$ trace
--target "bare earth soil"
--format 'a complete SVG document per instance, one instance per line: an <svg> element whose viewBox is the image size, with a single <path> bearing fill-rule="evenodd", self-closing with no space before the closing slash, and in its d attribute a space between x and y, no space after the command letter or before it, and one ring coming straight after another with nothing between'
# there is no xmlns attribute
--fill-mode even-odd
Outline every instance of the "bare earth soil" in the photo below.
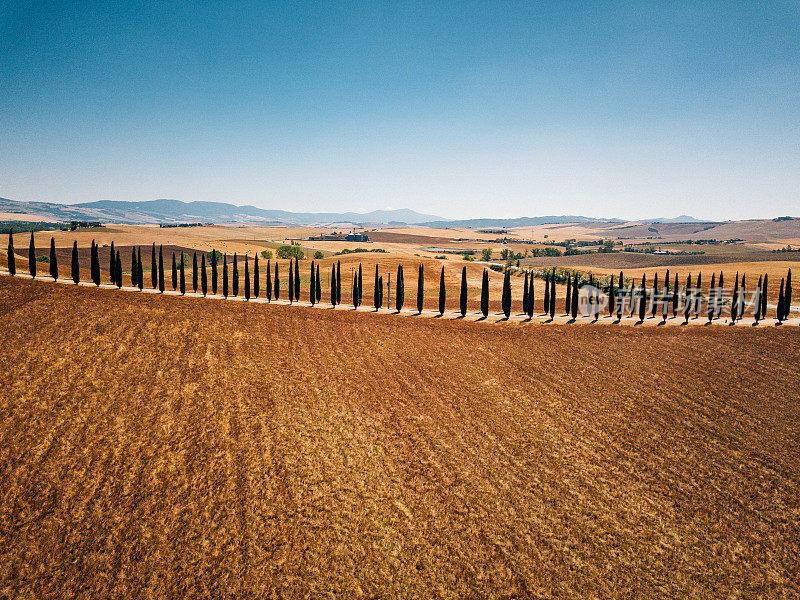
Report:
<svg viewBox="0 0 800 600"><path fill-rule="evenodd" d="M800 593L800 400L799 337L795 328L617 328L605 326L487 326L477 323L126 293L1 277L0 294L0 595L9 598L287 598L291 597L458 598L796 598Z"/></svg>

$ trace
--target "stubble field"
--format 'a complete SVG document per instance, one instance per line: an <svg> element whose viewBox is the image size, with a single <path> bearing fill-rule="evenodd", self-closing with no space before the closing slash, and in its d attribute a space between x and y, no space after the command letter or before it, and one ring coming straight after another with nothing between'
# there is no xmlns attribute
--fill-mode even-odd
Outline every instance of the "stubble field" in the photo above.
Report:
<svg viewBox="0 0 800 600"><path fill-rule="evenodd" d="M800 490L797 443L800 436L798 337L795 329L657 328L486 326L475 323L129 294L2 277L0 283L0 593L11 598L76 597L365 597L790 598L800 595Z"/></svg>

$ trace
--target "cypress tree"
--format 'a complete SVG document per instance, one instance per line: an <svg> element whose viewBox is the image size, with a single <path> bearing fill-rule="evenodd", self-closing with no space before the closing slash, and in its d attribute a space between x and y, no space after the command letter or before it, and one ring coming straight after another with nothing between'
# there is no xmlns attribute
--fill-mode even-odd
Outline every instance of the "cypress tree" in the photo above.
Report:
<svg viewBox="0 0 800 600"><path fill-rule="evenodd" d="M466 266L462 266L462 275L460 293L460 310L462 317L465 316L467 309L467 273Z"/></svg>
<svg viewBox="0 0 800 600"><path fill-rule="evenodd" d="M223 282L222 289L223 295L227 300L228 294L229 283L228 278L227 254L223 254Z"/></svg>
<svg viewBox="0 0 800 600"><path fill-rule="evenodd" d="M761 315L762 319L767 318L767 308L768 286L768 275L764 274L761 302Z"/></svg>
<svg viewBox="0 0 800 600"><path fill-rule="evenodd" d="M715 318L719 317L721 313L723 296L722 293L724 285L724 276L721 270L718 282L718 292L715 297L715 303L716 307L715 314Z"/></svg>
<svg viewBox="0 0 800 600"><path fill-rule="evenodd" d="M643 323L645 319L646 311L646 296L647 292L646 287L646 281L644 273L642 277L641 288L641 295L639 303L639 321Z"/></svg>
<svg viewBox="0 0 800 600"><path fill-rule="evenodd" d="M13 226L9 232L8 244L7 257L8 267L9 273L13 276L15 276L16 272L15 257L14 253L13 238Z"/></svg>
<svg viewBox="0 0 800 600"><path fill-rule="evenodd" d="M504 274L503 287L501 298L501 307L506 319L510 318L511 300L510 277L510 273L508 269L506 269Z"/></svg>
<svg viewBox="0 0 800 600"><path fill-rule="evenodd" d="M398 313L402 310L404 302L404 279L403 266L399 264L398 269L397 281L396 302L396 309Z"/></svg>
<svg viewBox="0 0 800 600"><path fill-rule="evenodd" d="M565 315L566 313L568 316L571 306L572 279L570 274L567 274L567 287L565 301Z"/></svg>
<svg viewBox="0 0 800 600"><path fill-rule="evenodd" d="M250 297L250 284L249 265L248 256L246 253L245 258L245 271L244 292L246 301L249 301Z"/></svg>
<svg viewBox="0 0 800 600"><path fill-rule="evenodd" d="M184 253L182 251L180 255L179 280L179 290L181 295L185 295L186 286L185 283Z"/></svg>
<svg viewBox="0 0 800 600"><path fill-rule="evenodd" d="M529 319L531 319L534 311L535 297L534 288L535 290L534 281L534 277L532 272L530 275L528 293L528 306L527 315Z"/></svg>
<svg viewBox="0 0 800 600"><path fill-rule="evenodd" d="M266 294L268 302L272 302L271 301L273 294L272 282L271 273L271 262L272 261L268 260L265 280L266 286Z"/></svg>
<svg viewBox="0 0 800 600"><path fill-rule="evenodd" d="M379 285L379 271L377 263L375 268L374 285L374 305L376 312L379 307L378 301L379 303L379 296L381 289Z"/></svg>
<svg viewBox="0 0 800 600"><path fill-rule="evenodd" d="M527 315L528 299L528 273L529 272L525 271L524 276L523 294L522 303L522 313Z"/></svg>
<svg viewBox="0 0 800 600"><path fill-rule="evenodd" d="M741 285L739 293L739 299L738 303L739 309L738 314L738 318L741 319L743 318L745 310L746 284L746 274L743 273L742 278Z"/></svg>
<svg viewBox="0 0 800 600"><path fill-rule="evenodd" d="M654 281L652 290L651 303L651 318L655 318L657 310L658 285L658 276L657 271L654 276Z"/></svg>
<svg viewBox="0 0 800 600"><path fill-rule="evenodd" d="M315 271L315 264L312 259L311 266L310 275L309 296L311 305L313 306L315 305L316 297Z"/></svg>
<svg viewBox="0 0 800 600"><path fill-rule="evenodd" d="M214 249L212 249L211 260L211 284L212 294L215 295L217 294L218 284L218 262L217 251Z"/></svg>
<svg viewBox="0 0 800 600"><path fill-rule="evenodd" d="M481 294L481 299L480 303L481 307L481 311L485 319L488 315L489 295L488 286L489 288L488 275L487 270L484 268L483 272Z"/></svg>
<svg viewBox="0 0 800 600"><path fill-rule="evenodd" d="M697 280L697 290L698 292L696 296L694 311L693 309L694 318L698 318L699 316L702 299L702 273L699 273Z"/></svg>
<svg viewBox="0 0 800 600"><path fill-rule="evenodd" d="M336 285L336 292L337 304L341 305L341 262L337 261Z"/></svg>
<svg viewBox="0 0 800 600"><path fill-rule="evenodd" d="M74 241L73 244L71 260L71 275L73 280L75 284L79 284L80 278L79 260L77 242L78 241Z"/></svg>
<svg viewBox="0 0 800 600"><path fill-rule="evenodd" d="M357 290L358 296L359 306L363 303L363 278L362 265L363 264L359 263L358 278Z"/></svg>
<svg viewBox="0 0 800 600"><path fill-rule="evenodd" d="M276 301L279 300L280 292L279 268L279 264L277 260L276 261L273 292L275 297Z"/></svg>
<svg viewBox="0 0 800 600"><path fill-rule="evenodd" d="M116 284L116 256L114 244L113 239L110 246L109 261L109 271L110 283Z"/></svg>
<svg viewBox="0 0 800 600"><path fill-rule="evenodd" d="M616 296L614 275L612 274L610 279L609 300L608 302L609 306L609 317L613 317L615 308Z"/></svg>
<svg viewBox="0 0 800 600"><path fill-rule="evenodd" d="M786 285L784 295L785 296L784 303L785 307L784 318L787 319L790 317L791 303L792 293L791 268L789 268L786 280Z"/></svg>
<svg viewBox="0 0 800 600"><path fill-rule="evenodd" d="M56 253L54 239L55 238L51 237L49 267L50 276L55 280L59 279L58 278L58 270Z"/></svg>
<svg viewBox="0 0 800 600"><path fill-rule="evenodd" d="M151 275L152 289L158 289L158 271L156 259L156 246L154 241L152 245L151 266Z"/></svg>
<svg viewBox="0 0 800 600"><path fill-rule="evenodd" d="M163 260L163 245L159 245L159 250L158 273L158 288L160 293L164 293L165 287L164 267Z"/></svg>
<svg viewBox="0 0 800 600"><path fill-rule="evenodd" d="M783 321L784 313L784 302L785 300L784 295L784 280L782 277L781 281L779 291L777 313L777 318L779 323Z"/></svg>
<svg viewBox="0 0 800 600"><path fill-rule="evenodd" d="M295 257L294 281L295 293L295 298L298 302L300 299L300 281L299 262L297 257Z"/></svg>
<svg viewBox="0 0 800 600"><path fill-rule="evenodd" d="M239 282L238 259L236 251L233 258L232 277L231 283L232 293L234 297L238 297L239 286Z"/></svg>
<svg viewBox="0 0 800 600"><path fill-rule="evenodd" d="M140 291L143 289L144 282L143 275L143 267L141 255L141 246L137 246L137 272L138 278L137 285Z"/></svg>
<svg viewBox="0 0 800 600"><path fill-rule="evenodd" d="M193 293L197 293L198 285L198 269L197 254L195 250L193 253L192 276L192 287Z"/></svg>
<svg viewBox="0 0 800 600"><path fill-rule="evenodd" d="M383 301L383 281L382 277L378 277L378 297L377 306L376 310L382 307Z"/></svg>
<svg viewBox="0 0 800 600"><path fill-rule="evenodd" d="M116 277L117 288L121 289L123 282L123 273L121 255L119 250L117 250L116 255L116 272L117 278Z"/></svg>
<svg viewBox="0 0 800 600"><path fill-rule="evenodd" d="M691 273L687 277L686 285L684 293L684 315L685 321L687 324L691 311L691 307L693 303L693 295L691 291Z"/></svg>
<svg viewBox="0 0 800 600"><path fill-rule="evenodd" d="M739 285L739 275L737 271L736 275L735 284L732 298L731 299L731 317L733 322L737 321L738 307Z"/></svg>
<svg viewBox="0 0 800 600"><path fill-rule="evenodd" d="M334 308L337 304L336 283L336 263L333 262L331 272L331 281L330 279L331 287L331 303Z"/></svg>
<svg viewBox="0 0 800 600"><path fill-rule="evenodd" d="M760 275L757 287L755 297L755 301L754 314L755 322L758 323L761 317L761 305L762 283L762 278Z"/></svg>
<svg viewBox="0 0 800 600"><path fill-rule="evenodd" d="M442 266L440 277L438 304L439 314L443 315L445 309L446 297L446 293L444 273L444 266Z"/></svg>
<svg viewBox="0 0 800 600"><path fill-rule="evenodd" d="M201 267L200 282L202 295L205 297L207 294L207 276L205 256L205 252L203 252L201 256Z"/></svg>
<svg viewBox="0 0 800 600"><path fill-rule="evenodd" d="M550 301L550 316L551 320L554 318L556 301L556 292L555 271L554 267L551 278Z"/></svg>
<svg viewBox="0 0 800 600"><path fill-rule="evenodd" d="M358 306L358 298L357 279L357 275L353 272L353 279L351 291L352 295L354 310L357 310Z"/></svg>
<svg viewBox="0 0 800 600"><path fill-rule="evenodd" d="M571 315L573 321L577 319L578 306L579 290L580 288L578 275L576 272L573 276L572 292L571 301Z"/></svg>
<svg viewBox="0 0 800 600"><path fill-rule="evenodd" d="M670 297L670 274L668 269L665 276L664 291L662 301L662 321L666 322L668 316L668 312Z"/></svg>
<svg viewBox="0 0 800 600"><path fill-rule="evenodd" d="M93 250L91 256L91 266L92 280L95 285L99 286L101 282L100 277L99 249L98 244L93 242Z"/></svg>
<svg viewBox="0 0 800 600"><path fill-rule="evenodd" d="M679 292L678 277L677 272L674 276L674 281L672 299L672 313L674 319L677 316Z"/></svg>
<svg viewBox="0 0 800 600"><path fill-rule="evenodd" d="M260 276L258 258L257 252L254 257L253 278L253 297L257 299L260 294Z"/></svg>
<svg viewBox="0 0 800 600"><path fill-rule="evenodd" d="M29 270L32 278L35 278L37 269L36 260L36 255L34 238L34 234L35 233L31 232L29 251L28 255L29 261Z"/></svg>
<svg viewBox="0 0 800 600"><path fill-rule="evenodd" d="M715 313L715 300L716 298L714 290L715 284L715 275L716 274L712 273L712 277L711 284L709 290L709 299L707 307L707 313L708 321L710 324L712 320Z"/></svg>
<svg viewBox="0 0 800 600"><path fill-rule="evenodd" d="M172 274L171 280L173 291L177 289L177 264L175 258L175 254L173 250L172 255L172 263L171 276Z"/></svg>
<svg viewBox="0 0 800 600"><path fill-rule="evenodd" d="M418 281L416 303L417 301L417 308L418 314L422 314L421 313L423 309L424 297L424 275L423 266L420 262L418 269Z"/></svg>
<svg viewBox="0 0 800 600"><path fill-rule="evenodd" d="M549 272L545 272L545 279L544 302L543 311L545 316L549 313L550 297L550 281Z"/></svg>
<svg viewBox="0 0 800 600"><path fill-rule="evenodd" d="M316 298L316 302L319 303L321 299L321 289L320 272L320 268L318 263L316 266L316 286L315 290ZM361 282L359 285L361 286ZM360 292L361 295L361 289Z"/></svg>
<svg viewBox="0 0 800 600"><path fill-rule="evenodd" d="M288 276L288 287L289 299L291 305L294 300L294 290L293 271L293 267L291 259L290 260L288 266L289 271Z"/></svg>
<svg viewBox="0 0 800 600"><path fill-rule="evenodd" d="M138 278L139 280L138 271L138 267L136 257L136 248L132 246L131 253L131 285L135 288L138 284Z"/></svg>

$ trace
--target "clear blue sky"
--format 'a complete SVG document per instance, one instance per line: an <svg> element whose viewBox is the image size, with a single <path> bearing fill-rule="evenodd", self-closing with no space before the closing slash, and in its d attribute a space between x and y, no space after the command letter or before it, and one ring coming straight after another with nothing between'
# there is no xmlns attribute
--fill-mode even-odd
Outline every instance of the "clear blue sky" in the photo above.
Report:
<svg viewBox="0 0 800 600"><path fill-rule="evenodd" d="M23 200L70 202L167 198L221 201L294 210L364 210L405 207L449 217L575 214L637 218L686 214L717 219L800 215L800 2L578 2L380 3L70 2L11 2L0 4L0 196Z"/></svg>

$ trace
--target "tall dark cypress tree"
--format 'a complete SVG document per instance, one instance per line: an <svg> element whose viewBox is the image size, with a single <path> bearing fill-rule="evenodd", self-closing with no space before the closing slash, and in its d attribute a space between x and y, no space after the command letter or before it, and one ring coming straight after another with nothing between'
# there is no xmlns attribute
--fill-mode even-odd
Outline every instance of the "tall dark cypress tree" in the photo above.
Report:
<svg viewBox="0 0 800 600"><path fill-rule="evenodd" d="M676 272L674 276L674 281L672 297L672 313L673 319L677 317L678 306L679 292L678 275Z"/></svg>
<svg viewBox="0 0 800 600"><path fill-rule="evenodd" d="M743 318L745 309L746 287L746 274L743 273L742 277L741 286L739 291L739 295L738 306L739 307L738 314L739 319Z"/></svg>
<svg viewBox="0 0 800 600"><path fill-rule="evenodd" d="M246 253L245 258L245 269L244 292L246 301L249 301L250 297L250 284L249 265L248 256Z"/></svg>
<svg viewBox="0 0 800 600"><path fill-rule="evenodd" d="M377 263L375 268L374 283L374 305L376 312L379 308L379 296L381 288L379 284L379 271Z"/></svg>
<svg viewBox="0 0 800 600"><path fill-rule="evenodd" d="M443 315L445 309L446 299L446 293L444 271L444 267L443 265L440 274L440 280L439 291L438 304L439 314Z"/></svg>
<svg viewBox="0 0 800 600"><path fill-rule="evenodd" d="M528 274L527 269L524 274L523 296L522 301L522 313L526 315L528 306Z"/></svg>
<svg viewBox="0 0 800 600"><path fill-rule="evenodd" d="M353 305L357 309L360 304L359 290L358 285L358 274L354 272L353 277L352 291Z"/></svg>
<svg viewBox="0 0 800 600"><path fill-rule="evenodd" d="M404 279L403 266L399 264L398 269L397 279L396 300L396 310L398 313L402 310L404 303Z"/></svg>
<svg viewBox="0 0 800 600"><path fill-rule="evenodd" d="M300 281L299 262L297 257L295 257L294 282L295 294L295 298L298 302L300 299Z"/></svg>
<svg viewBox="0 0 800 600"><path fill-rule="evenodd" d="M228 277L227 256L225 253L223 256L223 283L222 287L223 297L226 298L228 297L228 292L229 284Z"/></svg>
<svg viewBox="0 0 800 600"><path fill-rule="evenodd" d="M207 294L208 287L207 286L207 279L206 262L205 257L206 255L204 251L201 256L201 267L200 282L202 295L205 297Z"/></svg>
<svg viewBox="0 0 800 600"><path fill-rule="evenodd" d="M184 258L184 254L181 250L180 258L179 275L179 290L181 295L185 295L186 287L185 275Z"/></svg>
<svg viewBox="0 0 800 600"><path fill-rule="evenodd" d="M272 280L271 275L271 262L272 261L268 260L265 280L266 286L266 294L268 302L272 302L271 301L273 294Z"/></svg>
<svg viewBox="0 0 800 600"><path fill-rule="evenodd" d="M198 268L197 255L196 251L193 252L192 275L192 287L193 293L197 293L198 285Z"/></svg>
<svg viewBox="0 0 800 600"><path fill-rule="evenodd" d="M695 305L693 309L693 314L695 319L699 317L700 310L700 306L702 301L702 273L699 273L698 275L696 287L697 287L697 293L695 296Z"/></svg>
<svg viewBox="0 0 800 600"><path fill-rule="evenodd" d="M97 253L96 246L94 240L92 240L90 251L90 278L92 282L96 284L96 275L95 273Z"/></svg>
<svg viewBox="0 0 800 600"><path fill-rule="evenodd" d="M510 273L507 267L504 274L504 275L501 299L501 307L506 319L510 318L511 302Z"/></svg>
<svg viewBox="0 0 800 600"><path fill-rule="evenodd" d="M572 294L571 301L571 316L574 322L577 318L578 304L579 292L580 288L578 275L576 272L573 276Z"/></svg>
<svg viewBox="0 0 800 600"><path fill-rule="evenodd" d="M151 275L152 289L158 289L158 269L156 259L156 246L154 241L152 245L151 266Z"/></svg>
<svg viewBox="0 0 800 600"><path fill-rule="evenodd" d="M316 285L315 287L316 301L318 304L321 300L321 289L320 270L319 263L316 266ZM359 290L361 294L361 289ZM360 287L361 288L361 284L360 282Z"/></svg>
<svg viewBox="0 0 800 600"><path fill-rule="evenodd" d="M657 311L658 285L658 276L657 271L654 276L654 281L652 290L651 303L651 318L655 317Z"/></svg>
<svg viewBox="0 0 800 600"><path fill-rule="evenodd" d="M121 255L119 250L117 250L116 255L116 283L118 288L121 289L123 282L123 273Z"/></svg>
<svg viewBox="0 0 800 600"><path fill-rule="evenodd" d="M467 273L466 266L462 266L462 274L460 290L459 306L462 317L465 316L467 309Z"/></svg>
<svg viewBox="0 0 800 600"><path fill-rule="evenodd" d="M259 270L258 253L254 257L253 280L253 297L257 299L260 294L260 274Z"/></svg>
<svg viewBox="0 0 800 600"><path fill-rule="evenodd" d="M50 275L54 280L58 280L58 272L57 259L55 247L54 239L55 238L51 237L49 264Z"/></svg>
<svg viewBox="0 0 800 600"><path fill-rule="evenodd" d="M754 300L754 314L755 322L758 323L761 317L761 305L762 283L762 278L760 275L758 282L756 293Z"/></svg>
<svg viewBox="0 0 800 600"><path fill-rule="evenodd" d="M647 293L645 276L644 273L642 277L641 288L641 295L639 303L639 321L644 323L646 312L646 297Z"/></svg>
<svg viewBox="0 0 800 600"><path fill-rule="evenodd" d="M666 322L668 315L668 310L670 302L671 297L670 292L670 285L669 270L667 270L665 281L664 290L662 300L662 321Z"/></svg>
<svg viewBox="0 0 800 600"><path fill-rule="evenodd" d="M565 314L568 315L571 307L571 296L572 286L571 277L569 273L567 275L567 287L565 299Z"/></svg>
<svg viewBox="0 0 800 600"><path fill-rule="evenodd" d="M738 272L736 273L735 284L733 294L731 301L731 318L734 323L737 318L738 311L739 281L739 276Z"/></svg>
<svg viewBox="0 0 800 600"><path fill-rule="evenodd" d="M34 234L32 231L31 233L29 249L28 257L29 261L29 271L32 277L35 278L37 269L36 258L35 243L34 238Z"/></svg>
<svg viewBox="0 0 800 600"><path fill-rule="evenodd" d="M488 274L486 269L484 267L482 279L481 296L480 304L482 313L485 319L488 315L489 299L489 288Z"/></svg>
<svg viewBox="0 0 800 600"><path fill-rule="evenodd" d="M177 289L177 265L174 250L172 253L172 268L171 273L172 277L171 280L173 291Z"/></svg>
<svg viewBox="0 0 800 600"><path fill-rule="evenodd" d="M332 263L330 283L331 285L331 303L334 308L337 304L336 281L336 263Z"/></svg>
<svg viewBox="0 0 800 600"><path fill-rule="evenodd" d="M544 303L543 311L546 316L549 313L550 295L550 283L549 272L545 272L545 277Z"/></svg>
<svg viewBox="0 0 800 600"><path fill-rule="evenodd" d="M233 259L232 276L231 286L232 290L232 294L234 297L238 296L239 286L239 280L238 261L237 254L235 251Z"/></svg>
<svg viewBox="0 0 800 600"><path fill-rule="evenodd" d="M160 293L164 293L165 289L165 278L164 274L163 253L163 245L159 245L158 273L158 288Z"/></svg>
<svg viewBox="0 0 800 600"><path fill-rule="evenodd" d="M553 319L555 314L556 296L556 284L555 269L554 267L551 278L550 299L550 316L551 320Z"/></svg>
<svg viewBox="0 0 800 600"><path fill-rule="evenodd" d="M722 308L722 301L723 297L722 293L724 286L724 278L722 270L720 273L717 289L718 288L717 292L715 296L715 303L716 307L715 314L715 318L718 318L720 316Z"/></svg>
<svg viewBox="0 0 800 600"><path fill-rule="evenodd" d="M293 270L293 266L291 258L288 265L288 287L289 299L290 305L294 300L294 291Z"/></svg>
<svg viewBox="0 0 800 600"><path fill-rule="evenodd" d="M783 321L784 315L784 300L785 302L784 293L784 280L782 277L781 281L779 291L777 311L777 318L779 323Z"/></svg>
<svg viewBox="0 0 800 600"><path fill-rule="evenodd" d="M109 276L111 284L116 284L116 256L114 244L113 239L110 246L109 261Z"/></svg>
<svg viewBox="0 0 800 600"><path fill-rule="evenodd" d="M77 241L74 241L73 244L71 260L71 275L74 283L78 284L80 280L80 274L79 259L78 252Z"/></svg>
<svg viewBox="0 0 800 600"><path fill-rule="evenodd" d="M768 287L768 275L764 274L761 302L761 313L762 319L767 318L767 309Z"/></svg>
<svg viewBox="0 0 800 600"><path fill-rule="evenodd" d="M274 282L273 291L276 301L279 300L280 294L279 266L277 259L276 262L275 269Z"/></svg>
<svg viewBox="0 0 800 600"><path fill-rule="evenodd" d="M137 285L139 290L141 291L144 285L143 266L141 255L141 246L137 246L137 272L138 278Z"/></svg>
<svg viewBox="0 0 800 600"><path fill-rule="evenodd" d="M531 319L533 315L535 299L535 295L534 290L535 289L534 282L534 277L532 271L530 274L528 292L528 304L526 313L529 319Z"/></svg>
<svg viewBox="0 0 800 600"><path fill-rule="evenodd" d="M341 305L341 262L337 260L336 284L336 290L337 304Z"/></svg>
<svg viewBox="0 0 800 600"><path fill-rule="evenodd" d="M217 251L213 248L211 256L211 284L212 294L215 295L217 294L218 286L218 262Z"/></svg>
<svg viewBox="0 0 800 600"><path fill-rule="evenodd" d="M715 302L716 298L715 291L715 275L712 271L712 277L711 284L709 290L709 301L707 307L707 313L708 321L710 324L712 320L715 313Z"/></svg>
<svg viewBox="0 0 800 600"><path fill-rule="evenodd" d="M786 285L784 293L784 303L785 307L784 318L787 319L790 317L791 304L792 294L792 280L791 267L788 270L786 281Z"/></svg>
<svg viewBox="0 0 800 600"><path fill-rule="evenodd" d="M691 278L691 273L687 277L686 285L683 296L684 296L684 314L685 322L689 323L688 322L689 317L691 313L691 309L693 302L693 296Z"/></svg>
<svg viewBox="0 0 800 600"><path fill-rule="evenodd" d="M418 281L416 303L417 301L417 311L420 315L423 309L424 299L424 275L423 266L420 262L418 269Z"/></svg>
<svg viewBox="0 0 800 600"><path fill-rule="evenodd" d="M138 285L138 266L136 258L136 248L132 246L131 253L131 284L134 288Z"/></svg>
<svg viewBox="0 0 800 600"><path fill-rule="evenodd" d="M7 256L8 268L9 272L12 276L16 275L16 268L14 251L13 240L13 226L9 231L8 243Z"/></svg>
<svg viewBox="0 0 800 600"><path fill-rule="evenodd" d="M376 310L382 307L383 303L383 281L382 277L378 277L378 283L377 287L378 293L377 308Z"/></svg>
<svg viewBox="0 0 800 600"><path fill-rule="evenodd" d="M363 274L362 265L363 264L359 263L357 286L357 288L359 307L362 303L363 299Z"/></svg>
<svg viewBox="0 0 800 600"><path fill-rule="evenodd" d="M613 317L615 309L616 296L615 287L615 281L613 273L610 279L610 284L608 300L609 316Z"/></svg>
<svg viewBox="0 0 800 600"><path fill-rule="evenodd" d="M309 296L311 305L314 306L316 301L315 280L315 264L312 259L310 273Z"/></svg>

